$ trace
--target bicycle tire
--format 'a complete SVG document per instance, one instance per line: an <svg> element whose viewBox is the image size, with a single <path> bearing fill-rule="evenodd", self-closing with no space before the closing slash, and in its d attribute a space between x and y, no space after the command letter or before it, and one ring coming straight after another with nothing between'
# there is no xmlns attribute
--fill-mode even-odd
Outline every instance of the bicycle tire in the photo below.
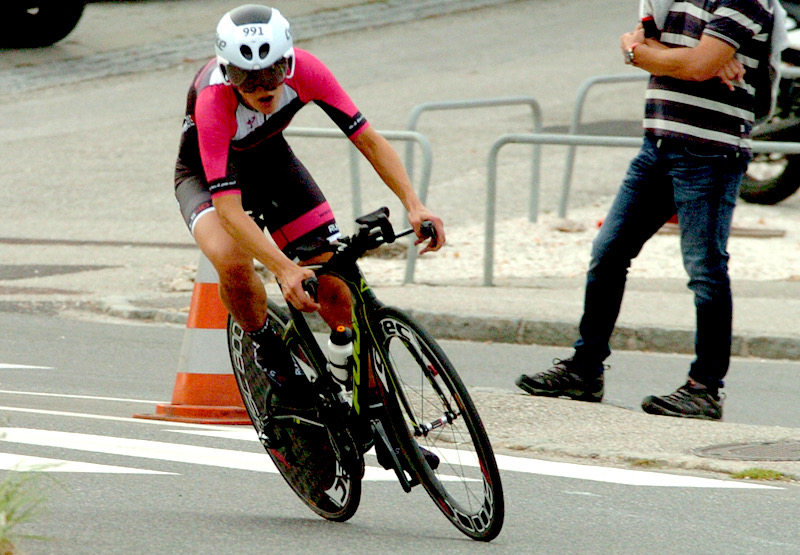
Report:
<svg viewBox="0 0 800 555"><path fill-rule="evenodd" d="M257 366L254 359L252 341L237 323L229 316L228 321L228 344L234 375L248 413L260 440L279 473L299 498L314 512L327 520L343 522L351 518L357 511L361 496L361 477L363 473L363 468L348 471L338 460L327 429L321 420L314 421L295 418L273 418L269 411L271 387L265 374ZM293 356L307 374L318 375L312 356L297 337L292 335L290 318L282 308L268 301L268 316L279 328Z"/></svg>
<svg viewBox="0 0 800 555"><path fill-rule="evenodd" d="M489 439L472 399L449 359L431 336L403 312L386 306L377 315L382 337L380 343L387 366L384 379L376 363L376 374L396 399L386 403L394 422L404 429L395 426L394 431L412 465L416 467L419 480L437 506L457 529L476 541L491 541L500 533L504 520L504 499L500 475ZM432 469L421 452L420 445L437 456L440 461L437 469Z"/></svg>

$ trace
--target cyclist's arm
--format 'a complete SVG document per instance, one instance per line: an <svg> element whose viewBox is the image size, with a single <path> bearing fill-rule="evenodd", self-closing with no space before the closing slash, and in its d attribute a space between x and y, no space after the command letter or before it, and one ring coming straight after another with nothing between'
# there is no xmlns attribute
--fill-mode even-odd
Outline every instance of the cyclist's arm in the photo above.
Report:
<svg viewBox="0 0 800 555"><path fill-rule="evenodd" d="M410 222L421 242L427 239L421 234L420 226L423 221L429 221L433 222L437 235L437 240L435 244L431 241L422 249L421 253L433 250L438 250L445 242L444 228L442 220L427 209L423 204L414 190L409 177L397 153L387 140L371 127L367 127L359 134L351 139L354 144L370 163L384 182L400 200L407 211Z"/></svg>
<svg viewBox="0 0 800 555"><path fill-rule="evenodd" d="M299 266L293 262L267 238L258 226L243 209L240 194L229 193L213 197L213 203L223 227L239 245L256 259L263 263L267 269L275 275L281 284L281 288L285 298L301 311L316 311L319 307L306 293L302 286L303 280L314 277L313 271Z"/></svg>

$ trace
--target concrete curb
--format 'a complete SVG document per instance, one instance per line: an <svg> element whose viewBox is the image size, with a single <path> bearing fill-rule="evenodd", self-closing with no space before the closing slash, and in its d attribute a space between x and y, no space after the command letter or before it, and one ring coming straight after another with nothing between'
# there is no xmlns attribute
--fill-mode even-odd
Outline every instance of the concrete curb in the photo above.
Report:
<svg viewBox="0 0 800 555"><path fill-rule="evenodd" d="M491 316L483 317L429 312L411 309L406 311L436 338L483 342L571 347L577 335L577 324L554 321L496 317ZM694 330L671 328L617 326L610 345L615 350L625 350L693 354ZM772 359L800 360L800 338L774 336L734 334L732 356ZM187 314L182 311L148 307L145 300L140 301L119 297L106 297L97 302L96 309L100 312L123 319L144 320L186 325ZM314 331L325 331L325 325L316 318L311 323Z"/></svg>

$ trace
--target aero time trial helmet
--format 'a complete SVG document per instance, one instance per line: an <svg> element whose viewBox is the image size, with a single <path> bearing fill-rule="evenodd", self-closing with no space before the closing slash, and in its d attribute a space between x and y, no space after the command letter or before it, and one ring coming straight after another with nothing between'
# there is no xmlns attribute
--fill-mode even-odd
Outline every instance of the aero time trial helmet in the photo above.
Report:
<svg viewBox="0 0 800 555"><path fill-rule="evenodd" d="M249 93L259 86L269 90L277 88L285 79L293 76L295 59L293 44L289 23L277 9L261 5L243 5L225 14L217 25L215 44L215 50L219 66L226 79L232 84Z"/></svg>

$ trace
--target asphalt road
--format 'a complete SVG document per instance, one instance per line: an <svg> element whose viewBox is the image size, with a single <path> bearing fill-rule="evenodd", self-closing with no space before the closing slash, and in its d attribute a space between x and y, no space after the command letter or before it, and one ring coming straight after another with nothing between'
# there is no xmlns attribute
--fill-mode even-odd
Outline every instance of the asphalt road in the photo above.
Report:
<svg viewBox="0 0 800 555"><path fill-rule="evenodd" d="M184 327L0 314L0 418L8 436L0 443L0 458L40 456L80 470L46 474L47 511L25 531L53 538L23 544L26 553L250 553L279 545L288 552L473 552L646 553L681 550L713 553L796 553L799 490L792 483L774 488L741 488L741 483L698 474L646 472L671 485L630 486L604 467L531 463L533 471L504 470L509 519L502 535L488 547L466 541L445 522L421 491L405 497L394 482L368 482L360 513L348 525L332 525L312 516L277 477L258 467L266 458L257 443L222 429L220 437L185 433L210 429L147 423L129 417L169 398ZM162 51L168 41L209 33L219 15L218 2L109 2L90 4L85 19L64 44L38 52L0 52L0 68L35 77L25 68L99 56L112 67L146 59L136 71L50 84L0 96L2 237L65 242L63 244L0 244L0 256L7 266L97 265L89 280L81 271L43 278L38 289L5 287L0 293L16 307L37 298L56 298L59 303L112 292L135 295L175 289L197 252L163 247L191 242L174 207L170 183L186 89L199 63L211 49L200 48L171 65L146 67L148 56L135 57L143 45ZM368 118L380 129L403 128L414 105L433 100L532 95L542 102L545 127L569 123L576 88L588 76L624 71L616 49L617 37L635 21L635 2L528 0L414 23L314 38L300 42L332 67ZM483 218L482 198L488 144L502 133L529 130L530 121L514 108L427 117L421 126L437 150L431 202L450 221L469 222ZM732 403L725 417L731 421L796 427L797 364L751 362L731 374L728 391L754 403ZM472 386L510 388L509 379L530 368L546 366L562 352L551 349L446 342L446 346ZM609 375L609 401L635 408L643 395L672 390L686 370L687 357L615 353ZM296 150L314 167L342 218L350 219L346 152L327 143L296 142ZM592 202L615 188L629 152L582 158L576 173L573 203ZM599 123L637 119L641 108L641 90L613 87L597 92L587 118ZM527 193L530 151L509 152L504 156L501 218L524 214L519 199ZM553 211L563 166L559 158L544 164L543 208ZM308 126L330 125L320 112L304 112L297 123ZM371 201L384 203L380 187L371 189ZM153 248L124 248L126 242L151 243ZM67 75L81 64L59 66ZM212 466L211 455L228 455Z"/></svg>
<svg viewBox="0 0 800 555"><path fill-rule="evenodd" d="M44 495L46 511L19 531L47 536L47 540L24 540L19 544L27 553L60 554L252 553L277 549L291 554L337 550L353 553L485 552L590 553L667 553L682 544L690 552L725 553L796 553L800 540L794 520L800 505L800 490L794 484L752 484L701 473L647 471L525 458L511 451L497 453L506 492L507 514L503 534L488 546L469 541L451 527L421 490L405 496L397 483L379 469L373 455L368 455L368 475L359 512L346 524L328 523L309 512L273 471L251 428L186 425L129 418L134 413L149 412L169 395L183 330L177 326L92 322L0 313L0 327L15 331L0 338L0 434L0 468L8 468L12 461L43 464L49 472L39 473L36 483ZM534 361L551 356L553 349L530 347L517 351L503 347L448 341L445 346L469 380L490 386L492 382L480 377L484 356L492 356L498 368L513 368L521 357ZM640 355L620 362L620 372L631 374L639 364L668 362L671 357Z"/></svg>

